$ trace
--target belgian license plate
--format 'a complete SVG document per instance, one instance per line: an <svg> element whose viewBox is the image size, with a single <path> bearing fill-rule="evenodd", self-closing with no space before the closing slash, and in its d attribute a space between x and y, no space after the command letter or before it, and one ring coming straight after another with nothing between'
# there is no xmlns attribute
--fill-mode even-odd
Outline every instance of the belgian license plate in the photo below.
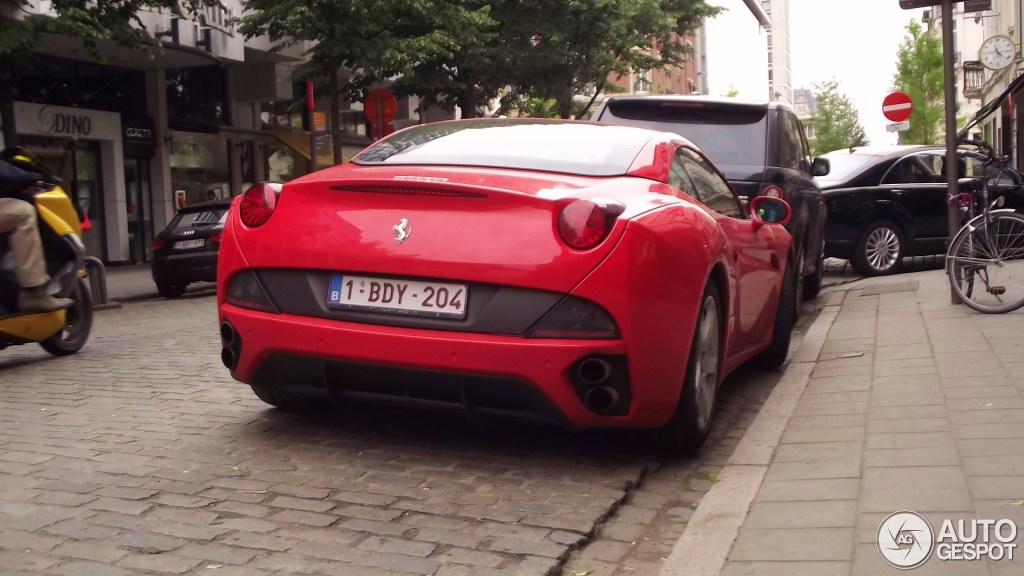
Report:
<svg viewBox="0 0 1024 576"><path fill-rule="evenodd" d="M205 239L196 239L192 240L177 241L173 244L174 249L185 249L203 247L205 244Z"/></svg>
<svg viewBox="0 0 1024 576"><path fill-rule="evenodd" d="M327 306L335 308L342 308L389 313L459 319L465 318L468 292L467 285L461 284L406 280L334 274L331 276L327 295Z"/></svg>

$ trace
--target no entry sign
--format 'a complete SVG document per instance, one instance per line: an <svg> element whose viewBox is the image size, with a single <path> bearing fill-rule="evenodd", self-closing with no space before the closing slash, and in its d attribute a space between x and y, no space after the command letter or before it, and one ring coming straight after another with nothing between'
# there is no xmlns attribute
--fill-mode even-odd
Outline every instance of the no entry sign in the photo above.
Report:
<svg viewBox="0 0 1024 576"><path fill-rule="evenodd" d="M889 120L893 122L903 122L909 118L913 109L913 104L911 98L906 93L897 91L891 93L884 98L882 107L883 115Z"/></svg>

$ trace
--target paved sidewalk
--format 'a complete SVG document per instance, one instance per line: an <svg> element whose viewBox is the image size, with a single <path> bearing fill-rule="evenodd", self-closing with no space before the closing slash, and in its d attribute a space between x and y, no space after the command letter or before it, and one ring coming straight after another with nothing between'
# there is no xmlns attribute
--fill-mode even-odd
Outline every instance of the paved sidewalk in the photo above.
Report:
<svg viewBox="0 0 1024 576"><path fill-rule="evenodd" d="M698 509L661 573L665 576L698 574L797 576L899 574L880 555L876 542L880 523L892 512L908 510L923 514L937 534L944 520L1011 519L1018 526L1016 560L940 561L934 554L913 574L1001 575L1024 574L1024 467L1024 311L989 316L952 304L945 274L938 270L855 282L835 291L770 399Z"/></svg>
<svg viewBox="0 0 1024 576"><path fill-rule="evenodd" d="M150 264L137 264L136 265L109 267L105 268L108 299L111 305L116 306L120 303L147 299L162 298L158 292L151 274ZM215 294L215 283L200 282L189 285L186 294Z"/></svg>

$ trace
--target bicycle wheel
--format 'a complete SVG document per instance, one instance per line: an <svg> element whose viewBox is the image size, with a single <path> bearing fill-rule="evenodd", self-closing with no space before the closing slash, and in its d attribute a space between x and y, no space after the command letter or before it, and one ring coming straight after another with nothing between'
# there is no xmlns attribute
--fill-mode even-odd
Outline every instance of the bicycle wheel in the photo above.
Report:
<svg viewBox="0 0 1024 576"><path fill-rule="evenodd" d="M963 303L980 312L987 313L1004 313L1024 307L1024 216L1013 213L997 213L971 220L966 229L955 238L947 255L946 268L953 289Z"/></svg>

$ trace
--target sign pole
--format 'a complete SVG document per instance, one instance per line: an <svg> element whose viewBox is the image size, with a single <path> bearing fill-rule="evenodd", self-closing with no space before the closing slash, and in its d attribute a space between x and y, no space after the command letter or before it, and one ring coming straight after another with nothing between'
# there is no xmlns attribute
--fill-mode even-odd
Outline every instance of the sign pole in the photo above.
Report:
<svg viewBox="0 0 1024 576"><path fill-rule="evenodd" d="M955 98L954 73L953 0L942 0L942 24L943 46L945 113L945 129L947 180L948 192L954 196L958 193L959 165L957 151L956 105ZM948 232L947 249L959 229L960 213L956 202L948 204L947 211ZM962 304L950 283L951 304Z"/></svg>
<svg viewBox="0 0 1024 576"><path fill-rule="evenodd" d="M310 152L309 173L317 171L317 162L316 135L314 113L315 109L314 86L312 80L306 80L306 103L308 118L308 124L310 135Z"/></svg>

